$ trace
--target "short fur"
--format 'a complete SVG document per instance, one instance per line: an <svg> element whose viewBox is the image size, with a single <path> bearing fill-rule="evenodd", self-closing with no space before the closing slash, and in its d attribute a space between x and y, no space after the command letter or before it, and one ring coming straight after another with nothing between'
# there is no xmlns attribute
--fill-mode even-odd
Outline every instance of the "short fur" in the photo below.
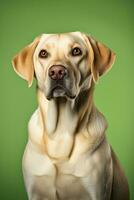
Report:
<svg viewBox="0 0 134 200"><path fill-rule="evenodd" d="M63 200L67 199L72 200L129 200L128 184L124 174L114 153L107 141L105 133L107 127L107 123L104 117L94 105L93 98L94 87L100 76L107 72L112 66L115 59L115 55L111 50L101 43L97 41L90 36L79 32L61 34L44 34L35 39L33 43L21 51L13 60L13 66L18 75L28 81L28 86L32 85L34 74L37 80L37 93L39 106L30 119L28 127L29 132L29 136L23 158L23 172L25 184L29 200ZM68 70L68 77L64 78L63 84L65 91L52 90L52 81L48 74L50 67L56 65L62 65ZM77 46L81 49L83 55L73 57L70 51ZM39 58L39 53L42 49L47 49L49 56L45 59Z"/></svg>

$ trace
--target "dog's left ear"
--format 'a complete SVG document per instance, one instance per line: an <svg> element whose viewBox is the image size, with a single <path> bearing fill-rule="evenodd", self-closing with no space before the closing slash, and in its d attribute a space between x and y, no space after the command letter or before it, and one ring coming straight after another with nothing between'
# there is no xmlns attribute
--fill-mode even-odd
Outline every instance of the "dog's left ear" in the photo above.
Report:
<svg viewBox="0 0 134 200"><path fill-rule="evenodd" d="M99 78L99 76L103 75L105 73L110 70L115 60L115 53L103 44L97 41L90 36L85 36L88 38L88 42L89 42L92 48L93 52L93 62L91 68L91 70L93 77L94 82L97 82Z"/></svg>
<svg viewBox="0 0 134 200"><path fill-rule="evenodd" d="M12 61L13 67L15 71L20 77L24 79L28 82L28 83L29 88L32 84L34 75L34 71L33 56L35 49L37 46L39 42L40 38L41 37L37 37L32 43L23 49L14 57Z"/></svg>

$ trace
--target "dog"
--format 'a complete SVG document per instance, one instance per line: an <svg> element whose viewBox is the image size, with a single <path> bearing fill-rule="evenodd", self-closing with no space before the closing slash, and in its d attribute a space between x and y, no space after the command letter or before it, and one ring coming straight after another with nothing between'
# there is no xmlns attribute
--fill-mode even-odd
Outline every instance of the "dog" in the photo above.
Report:
<svg viewBox="0 0 134 200"><path fill-rule="evenodd" d="M22 164L24 180L29 200L129 200L129 190L127 180L116 156L108 142L105 133L107 127L107 123L104 116L96 107L93 100L93 94L95 86L101 76L110 70L115 60L115 54L110 49L100 42L96 41L92 36L79 32L69 32L71 33L53 34L43 34L35 39L32 43L19 52L13 59L13 67L15 71L19 76L27 81L29 88L32 84L34 76L37 80L37 94L39 106L30 119L28 126L29 135L23 158Z"/></svg>

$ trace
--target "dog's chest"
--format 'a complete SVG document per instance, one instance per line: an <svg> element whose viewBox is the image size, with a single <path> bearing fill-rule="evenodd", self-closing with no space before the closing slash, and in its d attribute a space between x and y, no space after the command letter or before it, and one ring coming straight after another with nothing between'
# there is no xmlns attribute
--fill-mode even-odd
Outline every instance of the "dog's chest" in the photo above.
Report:
<svg viewBox="0 0 134 200"><path fill-rule="evenodd" d="M91 154L90 150L94 141L85 134L77 134L75 137L67 132L61 132L53 137L50 137L44 134L42 126L39 125L37 116L35 116L31 128L29 128L31 141L30 139L26 149L23 160L23 169L25 181L28 186L31 190L33 195L35 193L43 196L40 198L56 199L56 195L58 199L68 199L72 200L79 199L87 200L92 199L99 199L103 186L102 182L106 164L111 165L108 161L110 156L109 152L109 148L108 144L104 142L100 149L92 154ZM40 152L36 146L41 146L42 140L45 147L45 151ZM36 128L32 126L36 125ZM105 155L106 151L108 153ZM94 198L94 194L96 195Z"/></svg>
<svg viewBox="0 0 134 200"><path fill-rule="evenodd" d="M64 120L64 115L62 115L61 120L60 118L59 123L55 132L49 134L44 131L44 127L43 124L40 119L39 115L39 111L37 110L33 115L29 123L29 135L32 141L40 146L44 146L46 154L51 158L58 159L65 159L71 156L75 157L88 149L92 146L92 139L87 132L87 129L82 132L75 134L75 136L73 132L75 128L74 124L76 123L78 117L71 119L71 123L70 121L71 115L68 116L67 119L69 118L69 120L65 120L65 123ZM68 115L68 114L69 113L65 114Z"/></svg>
<svg viewBox="0 0 134 200"><path fill-rule="evenodd" d="M89 192L84 185L84 181L81 179L72 175L67 175L59 174L56 179L54 179L51 177L45 176L39 177L35 177L33 185L33 192L39 193L42 194L43 199L45 198L55 200L62 199L79 200L83 199L84 200L89 200L90 198Z"/></svg>
<svg viewBox="0 0 134 200"><path fill-rule="evenodd" d="M46 151L49 157L53 159L60 160L72 158L70 159L74 160L72 159L77 159L77 156L91 148L91 143L90 139L85 137L82 133L77 134L76 136L72 135L66 131L60 131L59 133L52 137L52 138L46 135L45 137L46 145Z"/></svg>
<svg viewBox="0 0 134 200"><path fill-rule="evenodd" d="M103 189L103 180L104 178L103 175L105 171L106 162L110 166L111 164L107 162L109 156L103 156L106 149L108 152L107 144L104 144L100 150L96 152L92 155L88 151L81 154L77 154L78 156L72 155L72 158L68 159L55 160L48 157L47 155L38 153L30 143L28 143L24 156L23 162L23 166L25 181L31 184L32 190L33 195L35 191L35 193L40 194L44 197L51 199L56 199L56 196L59 195L61 199L74 199L72 200L79 199L88 200L92 197L92 193L96 190L96 195L102 195L100 191L101 190L100 185ZM96 197L90 199L97 199L97 196ZM26 178L25 176L26 173ZM30 182L29 180L30 177Z"/></svg>

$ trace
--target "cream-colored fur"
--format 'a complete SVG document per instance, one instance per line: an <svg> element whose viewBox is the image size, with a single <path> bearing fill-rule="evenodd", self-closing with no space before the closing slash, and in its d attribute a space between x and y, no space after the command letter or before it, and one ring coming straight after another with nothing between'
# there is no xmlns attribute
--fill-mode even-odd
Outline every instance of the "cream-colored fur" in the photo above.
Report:
<svg viewBox="0 0 134 200"><path fill-rule="evenodd" d="M127 200L129 199L127 182L123 173L120 173L121 169L115 165L115 159L113 159L113 153L105 135L105 131L107 127L107 123L103 115L98 111L93 102L93 94L95 82L97 82L100 76L109 70L114 62L115 56L113 52L101 43L97 42L91 37L79 32L59 34L44 34L36 39L32 44L21 51L13 60L13 65L16 72L23 78L28 81L30 87L31 86L34 73L37 79L37 83L38 87L37 92L39 106L30 119L28 127L29 135L23 158L23 172L25 184L29 200L99 200ZM65 66L69 72L69 78L66 82L66 86L75 97L72 99L62 93L58 98L54 97L50 99L47 98L51 85L51 81L48 72L50 66L59 64ZM76 46L82 49L82 55L73 57L69 51ZM39 58L39 53L42 49L46 49L50 53L49 57L45 59ZM120 175L120 184L118 185L115 173ZM114 184L118 188L115 193Z"/></svg>

